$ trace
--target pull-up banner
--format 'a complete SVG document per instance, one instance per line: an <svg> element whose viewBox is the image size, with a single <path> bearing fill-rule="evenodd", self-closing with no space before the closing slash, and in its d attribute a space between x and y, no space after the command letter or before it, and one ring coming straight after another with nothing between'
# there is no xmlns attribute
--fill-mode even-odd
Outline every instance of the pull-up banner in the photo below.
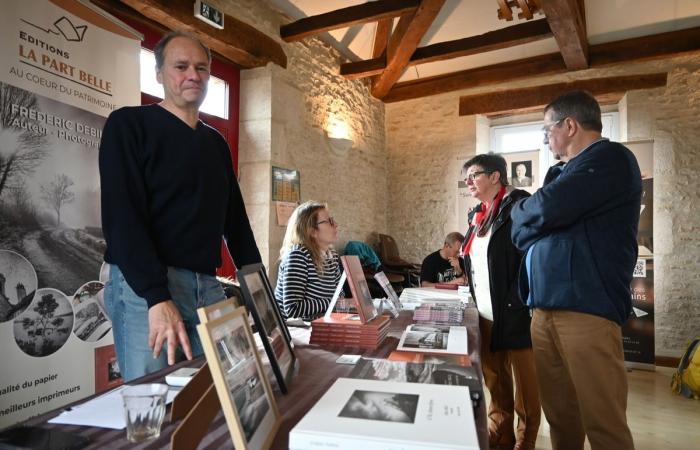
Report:
<svg viewBox="0 0 700 450"><path fill-rule="evenodd" d="M75 0L8 0L3 3L0 19L0 198L0 379L0 429L25 419L87 396L116 382L119 374L113 353L111 325L104 311L100 270L105 245L100 223L98 150L105 117L121 106L139 104L139 64L140 36L92 5Z"/></svg>

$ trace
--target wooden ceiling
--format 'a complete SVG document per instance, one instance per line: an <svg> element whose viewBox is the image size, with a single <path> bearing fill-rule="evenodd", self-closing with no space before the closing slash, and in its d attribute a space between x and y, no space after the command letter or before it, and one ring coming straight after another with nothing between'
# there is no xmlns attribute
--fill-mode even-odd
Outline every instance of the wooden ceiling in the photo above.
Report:
<svg viewBox="0 0 700 450"><path fill-rule="evenodd" d="M475 36L419 47L421 40L445 4L445 0L378 0L304 18L280 27L280 36L284 41L293 42L332 30L373 22L377 22L372 55L369 59L341 64L338 72L348 79L370 78L372 95L385 102L393 102L542 75L549 75L649 59L670 57L682 53L700 51L700 27L590 45L586 32L586 14L584 0L482 0L494 2L494 12L503 20L512 20L514 15L527 21ZM515 46L554 37L559 51L552 53L409 81L397 82L406 69L414 65L472 55ZM596 90L619 92L635 78L614 77L598 79L595 83ZM661 82L659 76L651 76L645 86L655 86ZM501 106L495 106L487 113L502 112ZM394 17L399 19L397 25L392 27ZM611 83L609 88L600 88L607 83ZM513 106L514 110L525 108Z"/></svg>

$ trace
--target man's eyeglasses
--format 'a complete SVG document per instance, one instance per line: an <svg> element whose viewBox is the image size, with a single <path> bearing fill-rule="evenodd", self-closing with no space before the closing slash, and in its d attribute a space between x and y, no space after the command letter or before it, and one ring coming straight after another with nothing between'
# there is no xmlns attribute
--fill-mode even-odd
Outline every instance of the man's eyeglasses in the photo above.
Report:
<svg viewBox="0 0 700 450"><path fill-rule="evenodd" d="M482 174L489 173L489 171L475 171L465 176L465 181L469 182L473 182L475 179L477 177Z"/></svg>
<svg viewBox="0 0 700 450"><path fill-rule="evenodd" d="M542 126L542 130L543 134L548 135L549 135L554 127L557 126L567 118L565 116L557 121L551 124Z"/></svg>
<svg viewBox="0 0 700 450"><path fill-rule="evenodd" d="M338 225L338 224L333 217L329 217L328 219L320 221L316 223L316 226L318 226L324 223L328 223L330 226L334 226Z"/></svg>

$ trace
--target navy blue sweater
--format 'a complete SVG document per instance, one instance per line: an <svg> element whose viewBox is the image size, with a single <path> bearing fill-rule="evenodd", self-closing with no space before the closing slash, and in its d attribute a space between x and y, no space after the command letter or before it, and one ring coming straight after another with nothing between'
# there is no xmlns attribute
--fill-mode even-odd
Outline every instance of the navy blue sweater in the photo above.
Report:
<svg viewBox="0 0 700 450"><path fill-rule="evenodd" d="M151 306L171 298L167 283L167 265L213 275L221 263L220 248L222 236L226 238L229 250L237 267L261 261L234 173L228 145L218 132L200 121L195 130L158 104L140 107L126 107L113 112L105 123L99 154L99 165L101 181L102 224L107 246L105 261L119 266L131 288Z"/></svg>

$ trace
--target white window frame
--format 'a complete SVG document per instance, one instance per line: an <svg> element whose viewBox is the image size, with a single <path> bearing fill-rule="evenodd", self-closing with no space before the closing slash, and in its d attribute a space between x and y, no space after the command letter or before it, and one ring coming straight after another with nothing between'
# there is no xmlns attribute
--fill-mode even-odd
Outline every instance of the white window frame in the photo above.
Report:
<svg viewBox="0 0 700 450"><path fill-rule="evenodd" d="M548 147L544 145L542 131L544 121L533 121L514 124L502 125L498 125L490 127L490 149L495 153L512 153L539 150L540 179L537 183L541 186L548 168L557 162ZM603 136L608 138L613 141L619 141L619 112L606 112L601 115L601 120L603 127ZM520 133L533 133L538 132L540 138L538 142L531 141L531 146L526 145L519 147L504 148L503 140L507 137L511 137Z"/></svg>

